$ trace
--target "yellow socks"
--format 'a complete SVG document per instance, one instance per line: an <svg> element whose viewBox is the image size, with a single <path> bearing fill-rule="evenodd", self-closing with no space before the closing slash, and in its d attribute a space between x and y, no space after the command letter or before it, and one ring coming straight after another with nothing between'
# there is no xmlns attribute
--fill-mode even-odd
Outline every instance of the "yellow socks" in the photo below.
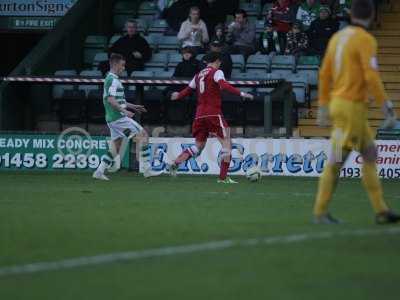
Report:
<svg viewBox="0 0 400 300"><path fill-rule="evenodd" d="M314 208L314 215L320 216L326 213L328 209L328 205L332 197L332 195L336 186L339 174L339 167L335 164L329 164L325 166L322 176L319 181L318 191Z"/></svg>
<svg viewBox="0 0 400 300"><path fill-rule="evenodd" d="M373 162L364 162L362 172L363 170L363 183L366 190L368 194L375 213L381 213L389 210L383 198L383 194L381 184L378 177L377 173L376 164Z"/></svg>

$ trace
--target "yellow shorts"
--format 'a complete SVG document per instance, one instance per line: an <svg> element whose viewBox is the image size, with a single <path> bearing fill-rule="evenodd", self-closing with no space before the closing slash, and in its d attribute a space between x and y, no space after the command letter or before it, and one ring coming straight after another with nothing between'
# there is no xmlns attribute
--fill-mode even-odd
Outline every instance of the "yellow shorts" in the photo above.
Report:
<svg viewBox="0 0 400 300"><path fill-rule="evenodd" d="M354 150L360 152L367 148L366 147L371 145L374 141L373 135L368 123L368 102L351 101L339 98L334 98L330 101L329 110L330 116L332 123L332 132L331 137L333 146L342 148L349 151Z"/></svg>

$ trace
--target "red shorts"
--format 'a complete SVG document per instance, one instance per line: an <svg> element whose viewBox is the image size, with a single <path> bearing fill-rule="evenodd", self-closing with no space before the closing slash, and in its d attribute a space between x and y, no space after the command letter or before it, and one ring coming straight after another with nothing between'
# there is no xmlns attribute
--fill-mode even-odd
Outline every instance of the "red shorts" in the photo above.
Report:
<svg viewBox="0 0 400 300"><path fill-rule="evenodd" d="M196 141L202 142L206 141L209 136L215 136L223 139L229 136L229 127L227 123L222 115L214 115L210 116L199 117L194 120L192 127L192 134Z"/></svg>

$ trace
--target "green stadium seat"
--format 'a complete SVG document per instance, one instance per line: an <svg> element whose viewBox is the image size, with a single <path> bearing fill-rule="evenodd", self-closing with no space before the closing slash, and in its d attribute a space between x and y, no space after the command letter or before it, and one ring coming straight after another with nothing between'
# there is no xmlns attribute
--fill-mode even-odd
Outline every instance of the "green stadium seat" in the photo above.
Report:
<svg viewBox="0 0 400 300"><path fill-rule="evenodd" d="M134 71L131 73L131 77L142 77L146 78L146 77L150 78L154 77L154 72L150 71Z"/></svg>
<svg viewBox="0 0 400 300"><path fill-rule="evenodd" d="M52 93L53 99L60 99L65 91L68 90L72 90L74 89L74 85L68 84L54 84L52 88ZM67 76L72 77L77 75L77 71L75 70L59 70L55 72L54 75L58 77L62 77Z"/></svg>
<svg viewBox="0 0 400 300"><path fill-rule="evenodd" d="M174 72L174 70L168 70L170 71L165 71L159 72L155 74L156 77L168 79L172 77Z"/></svg>
<svg viewBox="0 0 400 300"><path fill-rule="evenodd" d="M318 77L320 60L318 57L314 56L301 56L303 57L299 57L296 68L298 74L304 77L307 77L308 81L312 86L316 86L318 83Z"/></svg>
<svg viewBox="0 0 400 300"><path fill-rule="evenodd" d="M261 54L253 54L255 55L250 55L248 58L246 66L246 70L256 69L259 70L263 70L267 71L270 70L271 60L270 56Z"/></svg>
<svg viewBox="0 0 400 300"><path fill-rule="evenodd" d="M168 69L172 69L174 70L179 63L182 62L182 55L178 53L174 53L169 55L168 65Z"/></svg>
<svg viewBox="0 0 400 300"><path fill-rule="evenodd" d="M122 35L118 34L114 34L116 35L113 35L110 39L108 43L108 47L110 48L116 41L122 37Z"/></svg>
<svg viewBox="0 0 400 300"><path fill-rule="evenodd" d="M159 49L158 48L159 40L163 37L162 34L154 33L152 33L145 37L145 38L148 43L153 50L153 54L154 52L158 52Z"/></svg>
<svg viewBox="0 0 400 300"><path fill-rule="evenodd" d="M167 30L168 26L169 25L165 22L167 21L162 19L156 19L158 20L154 20L150 26L148 31L150 32L148 33L163 33Z"/></svg>
<svg viewBox="0 0 400 300"><path fill-rule="evenodd" d="M94 35L90 35L85 39L84 46L84 64L87 66L92 64L95 54L97 53L105 50L107 46L107 38L106 36Z"/></svg>
<svg viewBox="0 0 400 300"><path fill-rule="evenodd" d="M263 20L258 20L255 22L256 30L256 34L260 34L264 31L265 25L265 21Z"/></svg>
<svg viewBox="0 0 400 300"><path fill-rule="evenodd" d="M251 19L251 17L258 17L261 13L261 7L260 3L250 2L244 2L246 3L241 2L240 5L240 9L242 9L246 11L248 16L249 16L249 19Z"/></svg>
<svg viewBox="0 0 400 300"><path fill-rule="evenodd" d="M177 51L180 47L180 44L176 36L161 36L158 43L158 49L161 50Z"/></svg>
<svg viewBox="0 0 400 300"><path fill-rule="evenodd" d="M233 54L232 56L231 54L232 64L233 69L237 69L243 71L244 71L245 65L245 61L243 55L237 54Z"/></svg>
<svg viewBox="0 0 400 300"><path fill-rule="evenodd" d="M108 53L104 52L98 52L100 53L96 53L96 55L94 57L92 66L97 69L100 63L106 61L108 61Z"/></svg>
<svg viewBox="0 0 400 300"><path fill-rule="evenodd" d="M156 53L152 55L151 60L145 63L145 67L146 69L151 68L156 68L161 70L165 70L167 68L168 60L168 55L165 53Z"/></svg>
<svg viewBox="0 0 400 300"><path fill-rule="evenodd" d="M293 56L281 55L277 55L272 58L271 64L271 68L272 72L276 71L280 71L282 73L290 74L294 72L295 70L295 57Z"/></svg>
<svg viewBox="0 0 400 300"><path fill-rule="evenodd" d="M140 16L154 16L158 11L156 1L143 1L140 5L139 7L138 14Z"/></svg>
<svg viewBox="0 0 400 300"><path fill-rule="evenodd" d="M121 31L123 28L126 20L135 16L135 13L137 8L137 4L132 1L120 1L115 4L115 5L113 9L113 22L114 30L119 31Z"/></svg>

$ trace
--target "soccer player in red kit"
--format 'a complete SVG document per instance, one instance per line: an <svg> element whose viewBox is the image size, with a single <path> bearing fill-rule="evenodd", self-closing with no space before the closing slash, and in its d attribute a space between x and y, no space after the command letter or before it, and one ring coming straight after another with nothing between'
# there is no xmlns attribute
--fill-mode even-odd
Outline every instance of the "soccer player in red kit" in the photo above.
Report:
<svg viewBox="0 0 400 300"><path fill-rule="evenodd" d="M196 89L197 95L197 106L195 119L192 126L192 133L195 139L195 145L183 151L168 167L171 175L175 176L179 164L193 157L198 157L206 145L207 139L210 135L216 137L222 145L221 154L221 158L220 173L218 183L237 183L227 176L228 171L231 159L231 148L230 129L222 114L221 99L221 90L224 90L247 99L254 99L251 94L245 93L230 85L225 79L224 74L219 68L221 64L221 57L219 53L211 52L202 59L207 63L207 67L197 74L195 76L187 87L180 92L176 92L171 95L171 100L179 100L191 95Z"/></svg>

